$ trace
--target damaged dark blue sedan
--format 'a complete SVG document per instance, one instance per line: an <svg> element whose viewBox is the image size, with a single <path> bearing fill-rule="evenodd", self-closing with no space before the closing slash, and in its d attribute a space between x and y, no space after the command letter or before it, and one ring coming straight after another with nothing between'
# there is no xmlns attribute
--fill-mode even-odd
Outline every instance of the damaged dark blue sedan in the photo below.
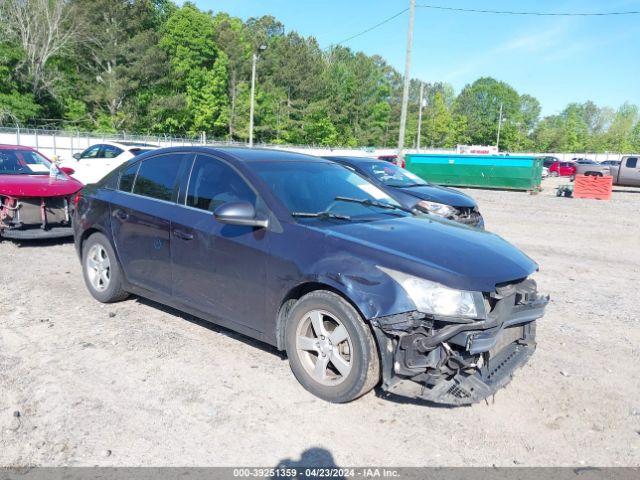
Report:
<svg viewBox="0 0 640 480"><path fill-rule="evenodd" d="M131 293L158 301L286 350L293 373L306 389L324 400L348 403L379 385L385 391L452 405L470 404L485 398L507 383L516 368L524 364L535 349L535 322L542 316L549 297L539 295L533 275L538 266L522 252L494 234L430 217L417 217L374 184L347 167L320 158L273 150L191 147L180 147L153 151L130 160L96 184L87 186L75 199L74 219L75 243L82 262L85 282L92 295L101 302L120 301Z"/></svg>

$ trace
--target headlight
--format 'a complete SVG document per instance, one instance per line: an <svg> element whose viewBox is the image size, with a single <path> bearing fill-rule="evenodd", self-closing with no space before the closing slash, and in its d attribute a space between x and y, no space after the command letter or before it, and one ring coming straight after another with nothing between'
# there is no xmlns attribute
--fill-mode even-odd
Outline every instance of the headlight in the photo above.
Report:
<svg viewBox="0 0 640 480"><path fill-rule="evenodd" d="M423 313L452 317L460 317L482 319L487 318L482 293L476 292L452 289L438 283L379 266L378 268L393 278L407 293L416 306L417 310Z"/></svg>
<svg viewBox="0 0 640 480"><path fill-rule="evenodd" d="M416 207L424 212L440 216L447 218L454 216L456 213L456 209L452 206L440 203L423 200L417 203Z"/></svg>

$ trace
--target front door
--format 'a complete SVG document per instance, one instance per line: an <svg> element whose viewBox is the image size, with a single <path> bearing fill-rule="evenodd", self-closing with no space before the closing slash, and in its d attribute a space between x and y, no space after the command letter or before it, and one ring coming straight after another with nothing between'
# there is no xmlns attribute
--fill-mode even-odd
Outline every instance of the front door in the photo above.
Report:
<svg viewBox="0 0 640 480"><path fill-rule="evenodd" d="M188 165L191 154L173 153L149 158L133 165L123 172L120 181L120 187L111 204L111 219L112 231L116 249L125 275L129 282L145 289L170 296L172 284L171 269L171 218L179 208L176 203L178 182Z"/></svg>
<svg viewBox="0 0 640 480"><path fill-rule="evenodd" d="M619 167L619 176L618 181L620 185L629 186L640 186L640 157L624 157Z"/></svg>
<svg viewBox="0 0 640 480"><path fill-rule="evenodd" d="M247 201L253 204L259 212L264 212L260 199L246 181L230 164L208 155L198 155L195 160L188 183L185 202L178 217L172 220L171 236L173 267L173 291L174 299L218 318L240 324L260 332L264 330L266 263L270 233L267 229L223 224L214 219L213 212L219 206L227 202L238 201Z"/></svg>

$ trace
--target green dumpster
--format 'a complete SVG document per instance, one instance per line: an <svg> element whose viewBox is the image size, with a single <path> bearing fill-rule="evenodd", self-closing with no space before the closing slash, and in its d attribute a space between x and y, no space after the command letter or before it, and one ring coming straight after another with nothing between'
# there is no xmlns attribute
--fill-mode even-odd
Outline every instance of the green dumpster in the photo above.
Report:
<svg viewBox="0 0 640 480"><path fill-rule="evenodd" d="M425 180L436 184L501 189L526 190L538 190L541 182L542 172L542 159L532 156L465 155L457 154L407 154L405 157L407 169Z"/></svg>

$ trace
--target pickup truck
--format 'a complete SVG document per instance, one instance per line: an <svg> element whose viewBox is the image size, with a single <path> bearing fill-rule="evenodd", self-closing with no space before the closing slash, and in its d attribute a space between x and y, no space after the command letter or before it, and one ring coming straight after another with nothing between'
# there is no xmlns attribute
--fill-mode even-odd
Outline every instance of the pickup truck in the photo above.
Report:
<svg viewBox="0 0 640 480"><path fill-rule="evenodd" d="M640 155L623 156L618 165L588 164L576 164L576 175L591 175L600 176L611 175L613 178L613 184L621 186L640 186Z"/></svg>

